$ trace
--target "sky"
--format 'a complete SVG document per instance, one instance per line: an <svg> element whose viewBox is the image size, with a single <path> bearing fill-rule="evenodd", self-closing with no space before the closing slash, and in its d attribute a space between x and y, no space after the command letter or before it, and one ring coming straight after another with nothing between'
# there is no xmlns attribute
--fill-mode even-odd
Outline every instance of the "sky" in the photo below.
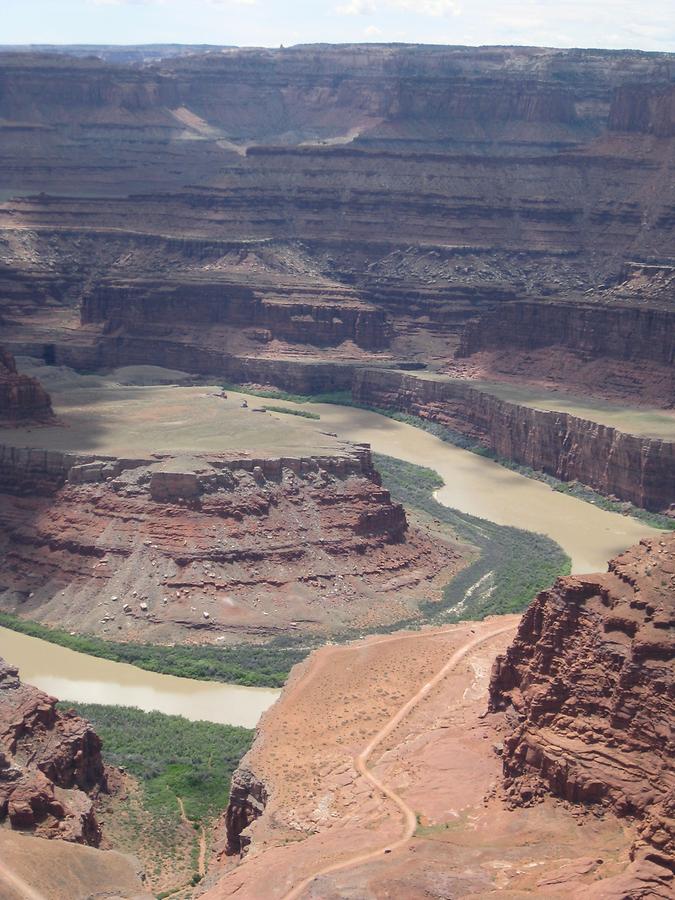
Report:
<svg viewBox="0 0 675 900"><path fill-rule="evenodd" d="M675 0L476 0L0 0L0 44L55 43L135 44L140 43L202 43L248 46L273 46L320 42L397 42L451 44L511 44L567 47L622 48L675 51Z"/></svg>

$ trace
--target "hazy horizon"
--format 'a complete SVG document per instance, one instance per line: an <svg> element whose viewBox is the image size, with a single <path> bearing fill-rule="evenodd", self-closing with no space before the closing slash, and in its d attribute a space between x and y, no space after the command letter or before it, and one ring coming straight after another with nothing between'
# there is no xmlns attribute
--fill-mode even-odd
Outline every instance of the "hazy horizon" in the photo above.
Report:
<svg viewBox="0 0 675 900"><path fill-rule="evenodd" d="M599 0L591 6L584 0L571 0L563 5L555 0L474 0L469 5L461 0L329 0L325 2L269 0L6 0L1 43L6 46L48 45L133 45L164 44L254 47L275 47L301 44L392 43L467 46L536 46L567 49L571 48L675 52L675 20L671 0L647 0L639 5L632 0Z"/></svg>

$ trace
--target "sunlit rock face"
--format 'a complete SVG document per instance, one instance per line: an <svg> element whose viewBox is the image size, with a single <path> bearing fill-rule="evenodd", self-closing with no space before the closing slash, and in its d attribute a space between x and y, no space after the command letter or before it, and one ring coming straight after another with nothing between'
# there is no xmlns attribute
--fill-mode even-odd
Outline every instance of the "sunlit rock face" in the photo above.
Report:
<svg viewBox="0 0 675 900"><path fill-rule="evenodd" d="M548 791L573 803L604 806L637 821L638 839L634 849L671 869L674 855L673 809L675 778L672 767L675 634L675 537L646 540L610 562L608 574L562 578L534 600L522 619L515 641L494 665L489 701L493 710L507 709L510 732L504 741L504 773L509 796L514 804L529 803Z"/></svg>
<svg viewBox="0 0 675 900"><path fill-rule="evenodd" d="M101 742L89 724L72 712L56 710L56 699L35 688L20 682L17 669L0 660L0 820L6 820L10 828L27 831L39 836L98 846L102 834L94 813L93 799L100 790L106 790L106 777L101 757Z"/></svg>

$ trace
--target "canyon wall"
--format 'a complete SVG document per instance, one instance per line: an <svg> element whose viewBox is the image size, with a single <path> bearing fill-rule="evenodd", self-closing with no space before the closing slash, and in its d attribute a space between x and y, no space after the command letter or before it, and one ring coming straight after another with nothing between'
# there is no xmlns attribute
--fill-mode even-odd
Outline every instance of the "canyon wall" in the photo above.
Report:
<svg viewBox="0 0 675 900"><path fill-rule="evenodd" d="M383 489L367 448L356 446L343 455L296 458L257 458L254 454L153 456L145 460L120 460L6 448L0 458L0 605L7 611L52 625L113 639L167 642L196 639L210 642L273 636L294 629L322 633L408 618L422 596L443 586L460 563L454 548L433 543L424 533L409 529L403 508Z"/></svg>
<svg viewBox="0 0 675 900"><path fill-rule="evenodd" d="M196 278L190 282L176 283L166 279L154 282L146 280L98 284L94 290L84 296L81 309L82 324L105 323L107 330L113 332L122 328L151 335L153 326L180 323L199 327L224 325L230 328L258 327L251 337L263 345L277 338L290 342L317 346L338 345L348 340L365 349L378 349L389 344L390 327L384 312L358 300L347 291L317 283L312 287L280 278L275 283L257 284L249 278L246 283L210 282Z"/></svg>
<svg viewBox="0 0 675 900"><path fill-rule="evenodd" d="M630 435L610 427L576 417L566 413L534 409L509 402L463 383L425 378L383 370L357 369L354 376L353 396L356 401L367 405L405 412L455 429L502 457L554 476L564 481L577 480L607 495L613 495L647 509L663 510L675 502L675 443Z"/></svg>
<svg viewBox="0 0 675 900"><path fill-rule="evenodd" d="M32 832L36 835L97 846L101 838L101 832L95 817L92 798L101 790L106 790L106 777L101 757L101 742L89 724L72 712L56 710L56 699L35 688L20 682L17 669L0 660L0 690L2 698L0 705L0 821L7 819L10 828Z"/></svg>
<svg viewBox="0 0 675 900"><path fill-rule="evenodd" d="M189 340L177 340L186 357L219 350L209 342L212 328L233 322L247 346L219 347L236 356L301 355L311 346L344 359L386 351L395 360L447 361L454 355L465 322L515 299L584 304L587 291L616 277L627 261L666 263L672 255L672 54L509 48L323 45L264 50L228 48L135 66L90 58L32 53L0 53L0 303L15 341L53 344L58 351L90 337L95 323L107 329L106 339L151 340L147 362L159 362L172 352L169 331L175 323L192 330ZM83 304L84 324L65 323L64 314ZM195 323L175 319L175 311L194 308Z"/></svg>
<svg viewBox="0 0 675 900"><path fill-rule="evenodd" d="M613 97L608 120L609 130L650 134L660 137L675 137L675 85L664 81L653 85L636 84L624 85L617 88Z"/></svg>
<svg viewBox="0 0 675 900"><path fill-rule="evenodd" d="M627 361L647 361L666 366L675 366L675 312L668 309L630 307L626 305L608 306L597 304L574 304L518 302L502 304L496 309L466 324L456 356L465 357L481 351L509 348L531 350L548 347L559 346L578 353L581 358L607 357Z"/></svg>
<svg viewBox="0 0 675 900"><path fill-rule="evenodd" d="M18 373L13 356L0 346L0 422L19 423L30 421L49 421L53 416L50 397L40 384L38 380Z"/></svg>
<svg viewBox="0 0 675 900"><path fill-rule="evenodd" d="M599 804L636 820L638 837L634 850L672 870L675 857L675 775L672 765L674 746L672 711L675 695L674 660L675 536L646 540L610 562L608 574L562 578L535 599L524 615L515 640L506 653L495 661L490 690L490 706L493 711L507 709L507 736L504 741L504 778L512 803L525 805L548 791L573 803Z"/></svg>

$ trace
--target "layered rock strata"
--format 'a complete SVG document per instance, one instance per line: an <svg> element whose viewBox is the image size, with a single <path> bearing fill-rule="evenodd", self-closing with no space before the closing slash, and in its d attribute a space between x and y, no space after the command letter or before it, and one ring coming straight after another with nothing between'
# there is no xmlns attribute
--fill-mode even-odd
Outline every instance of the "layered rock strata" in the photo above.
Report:
<svg viewBox="0 0 675 900"><path fill-rule="evenodd" d="M508 733L504 741L504 777L512 803L525 805L548 791L573 803L606 807L637 820L637 851L671 870L675 869L675 784L673 726L675 635L675 536L645 541L610 562L608 574L562 578L535 599L523 617L513 644L494 664L490 692L490 707L493 711L507 709Z"/></svg>
<svg viewBox="0 0 675 900"><path fill-rule="evenodd" d="M83 324L105 323L107 331L116 332L123 328L133 331L151 331L153 325L171 322L204 327L253 328L250 338L264 345L278 338L292 343L319 346L335 346L350 340L363 349L377 349L387 345L390 327L383 312L361 301L348 291L317 283L313 287L280 279L273 283L252 285L225 281L207 281L202 278L180 283L140 281L102 284L84 297L81 313Z"/></svg>
<svg viewBox="0 0 675 900"><path fill-rule="evenodd" d="M673 282L673 266L630 263L623 267L618 283L597 294L597 302L572 303L530 302L504 303L468 322L462 330L454 361L445 366L447 372L487 379L502 379L562 385L601 397L620 398L670 407L675 403L675 316L669 306Z"/></svg>
<svg viewBox="0 0 675 900"><path fill-rule="evenodd" d="M655 308L636 308L626 305L526 303L502 303L496 310L468 323L462 335L457 356L468 356L482 350L503 349L507 347L530 350L558 346L578 353L587 358L606 357L631 362L648 361L665 366L675 366L675 314L672 310Z"/></svg>
<svg viewBox="0 0 675 900"><path fill-rule="evenodd" d="M48 394L40 384L38 380L18 373L13 356L7 351L0 347L0 422L19 423L34 421L48 421L53 415L50 398Z"/></svg>
<svg viewBox="0 0 675 900"><path fill-rule="evenodd" d="M106 790L106 777L101 757L101 742L89 724L72 712L63 712L56 709L56 699L19 681L18 670L0 659L0 820L6 819L10 828L29 831L41 837L56 838L97 847L102 835L94 814L93 799L99 791Z"/></svg>
<svg viewBox="0 0 675 900"><path fill-rule="evenodd" d="M214 367L227 327L209 344L215 309L243 318L234 356L303 356L311 346L352 358L390 350L394 359L451 359L466 321L514 299L585 302L586 292L619 276L627 261L667 263L672 250L672 54L509 48L479 48L352 45L251 50L229 48L133 66L124 54L97 59L41 54L0 54L1 185L0 305L19 341L64 346L98 366L152 334L145 361L159 363L171 354L197 360L201 349L211 356L211 371L228 374ZM174 322L175 307L156 286L158 270L182 301L196 301L197 324ZM72 329L60 319L65 309L73 313L84 298L86 324ZM238 303L214 303L206 295L233 291L237 285ZM88 343L97 323L107 331L100 345ZM144 321L136 321L142 291L148 293ZM127 289L132 309L121 309Z"/></svg>
<svg viewBox="0 0 675 900"><path fill-rule="evenodd" d="M257 459L246 455L214 455L121 460L7 449L2 462L0 601L5 609L52 624L122 639L184 640L197 633L207 642L236 637L270 636L292 629L323 631L401 619L411 614L421 585L430 586L459 565L459 554L408 528L403 508L382 488L366 447L357 447L343 457ZM42 484L46 496L36 493L36 484Z"/></svg>
<svg viewBox="0 0 675 900"><path fill-rule="evenodd" d="M615 429L562 412L535 409L512 403L458 381L438 380L385 370L357 369L354 376L353 397L358 402L377 407L402 411L455 429L504 458L546 473L565 481L577 480L607 495L613 495L647 509L666 510L675 500L675 444L668 441L626 434Z"/></svg>

